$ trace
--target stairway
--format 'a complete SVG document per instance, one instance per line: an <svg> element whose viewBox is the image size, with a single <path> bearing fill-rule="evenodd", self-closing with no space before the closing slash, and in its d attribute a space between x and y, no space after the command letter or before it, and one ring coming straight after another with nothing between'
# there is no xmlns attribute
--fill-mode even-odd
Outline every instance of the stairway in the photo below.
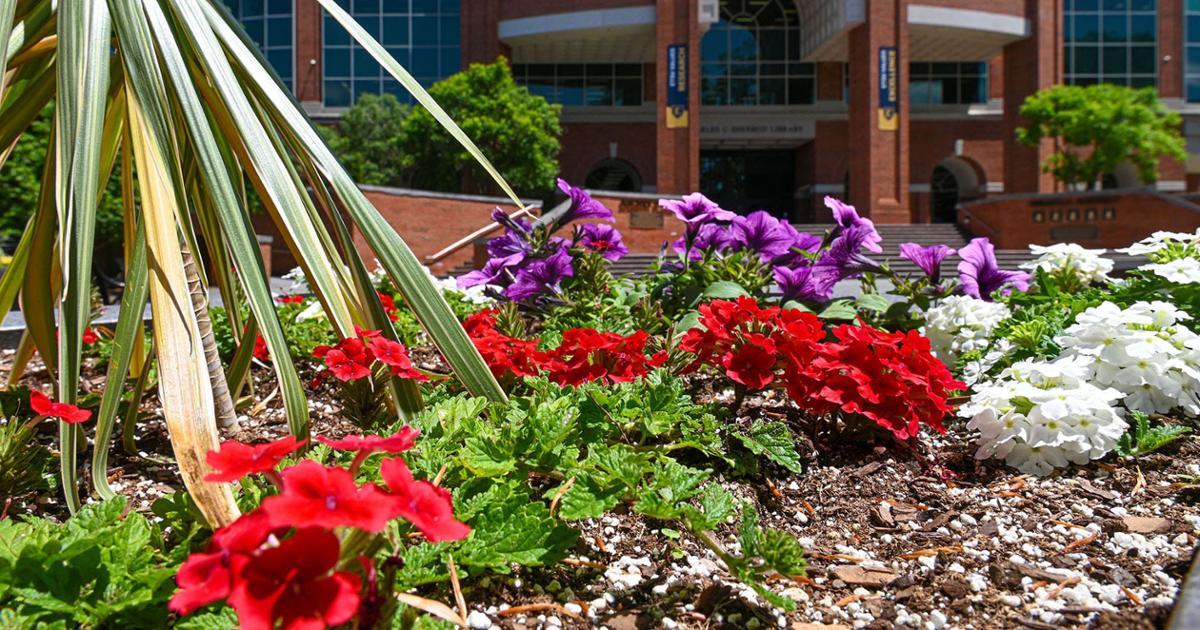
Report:
<svg viewBox="0 0 1200 630"><path fill-rule="evenodd" d="M970 239L954 224L889 224L876 226L882 237L883 253L870 256L882 262L887 262L899 275L918 275L922 272L911 262L899 256L899 247L901 243L914 242L924 246L943 244L958 249L966 245ZM612 265L612 273L639 275L647 273L652 269L658 258L658 252L652 253L631 253ZM1029 250L996 250L996 257L1001 269L1016 269L1021 264L1034 259ZM1106 256L1114 260L1117 272L1126 271L1144 262L1143 258L1109 252ZM798 231L821 235L831 228L832 224L794 224ZM942 277L955 277L960 259L956 256L951 256L942 263ZM473 270L471 266L464 265L450 272L454 277Z"/></svg>

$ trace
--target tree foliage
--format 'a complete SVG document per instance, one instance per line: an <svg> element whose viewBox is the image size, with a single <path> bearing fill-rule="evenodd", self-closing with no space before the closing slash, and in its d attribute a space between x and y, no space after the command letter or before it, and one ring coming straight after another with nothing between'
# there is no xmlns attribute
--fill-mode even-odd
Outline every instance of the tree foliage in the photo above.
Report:
<svg viewBox="0 0 1200 630"><path fill-rule="evenodd" d="M1134 89L1110 84L1098 84L1087 86L1060 85L1045 89L1029 97L1021 107L1021 113L1030 124L1017 130L1018 141L1033 147L1044 139L1053 139L1056 152L1044 162L1043 170L1073 188L1081 184L1090 190L1104 174L1113 172L1121 163L1128 161L1135 167L1142 182L1150 183L1157 180L1160 157L1165 156L1181 161L1186 159L1185 145L1180 133L1181 117L1166 109L1153 88Z"/></svg>
<svg viewBox="0 0 1200 630"><path fill-rule="evenodd" d="M323 133L341 162L356 182L369 185L400 186L405 184L405 162L401 144L404 123L410 109L391 94L376 95L364 94L341 118L337 127L324 128Z"/></svg>
<svg viewBox="0 0 1200 630"><path fill-rule="evenodd" d="M550 104L514 82L507 62L502 59L489 65L474 64L467 69L431 86L429 92L487 156L515 189L527 193L539 193L551 190L559 168L556 156L560 148L560 106ZM494 193L494 185L485 172L427 111L418 107L403 121L400 147L407 167L409 185L423 189L475 193Z"/></svg>

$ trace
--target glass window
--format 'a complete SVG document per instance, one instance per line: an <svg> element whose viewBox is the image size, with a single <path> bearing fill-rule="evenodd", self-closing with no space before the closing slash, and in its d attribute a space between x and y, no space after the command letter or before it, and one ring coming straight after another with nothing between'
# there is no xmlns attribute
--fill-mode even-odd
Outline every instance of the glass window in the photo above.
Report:
<svg viewBox="0 0 1200 630"><path fill-rule="evenodd" d="M913 106L930 105L984 103L987 99L987 77L988 67L986 63L972 62L948 63L944 62L934 63L914 62L909 65L909 101Z"/></svg>
<svg viewBox="0 0 1200 630"><path fill-rule="evenodd" d="M1200 102L1200 0L1188 0L1185 6L1185 75L1186 97L1189 102Z"/></svg>
<svg viewBox="0 0 1200 630"><path fill-rule="evenodd" d="M461 67L460 4L457 0L339 0L364 29L377 38L391 55L426 87L458 71ZM364 93L386 93L396 95L401 101L412 102L411 96L362 48L353 43L343 28L327 16L323 22L325 106L342 107L351 105Z"/></svg>
<svg viewBox="0 0 1200 630"><path fill-rule="evenodd" d="M643 101L644 67L639 64L515 64L512 69L515 82L524 86L533 94L542 96L551 102L569 106L641 106Z"/></svg>
<svg viewBox="0 0 1200 630"><path fill-rule="evenodd" d="M1064 68L1066 83L1078 85L1088 85L1100 82L1134 86L1152 86L1157 84L1157 0L1072 0L1064 4Z"/></svg>
<svg viewBox="0 0 1200 630"><path fill-rule="evenodd" d="M294 76L294 29L292 0L224 0L232 15L241 23L247 35L260 49L283 83L291 89Z"/></svg>
<svg viewBox="0 0 1200 630"><path fill-rule="evenodd" d="M721 5L721 19L708 30L701 41L701 102L705 105L795 105L812 104L815 100L815 73L813 64L799 62L799 33L797 12L793 0L722 0Z"/></svg>

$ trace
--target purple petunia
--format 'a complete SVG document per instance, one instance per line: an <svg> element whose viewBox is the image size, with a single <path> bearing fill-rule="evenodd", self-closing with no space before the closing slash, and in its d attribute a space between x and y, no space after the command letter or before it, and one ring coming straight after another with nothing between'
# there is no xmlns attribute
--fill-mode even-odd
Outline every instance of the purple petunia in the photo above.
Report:
<svg viewBox="0 0 1200 630"><path fill-rule="evenodd" d="M514 301L520 301L543 294L548 291L558 293L562 280L574 274L571 254L563 247L549 257L531 262L518 272L513 283L504 292L505 296Z"/></svg>
<svg viewBox="0 0 1200 630"><path fill-rule="evenodd" d="M838 273L836 268L824 265L810 265L810 266L794 269L782 266L775 268L773 272L774 278L782 294L782 301L798 300L805 302L826 302L832 297L834 288L838 280Z"/></svg>
<svg viewBox="0 0 1200 630"><path fill-rule="evenodd" d="M882 253L882 239L871 220L860 216L855 208L827 195L824 200L825 205L833 212L835 222L837 226L835 230L835 236L845 230L857 227L864 228L866 236L864 243L866 249L875 253Z"/></svg>
<svg viewBox="0 0 1200 630"><path fill-rule="evenodd" d="M689 251L687 244L688 237L677 239L672 245L675 250L680 253L687 251L689 258L694 260L702 258L704 250L711 250L717 252L721 252L737 245L737 238L731 227L714 223L707 223L699 226L691 237L691 247Z"/></svg>
<svg viewBox="0 0 1200 630"><path fill-rule="evenodd" d="M673 200L663 199L659 201L659 205L690 226L715 221L732 221L737 218L736 214L723 209L717 204L700 193L693 193L685 196L680 200Z"/></svg>
<svg viewBox="0 0 1200 630"><path fill-rule="evenodd" d="M577 227L579 245L587 249L601 253L608 261L617 261L629 252L628 248L624 245L620 232L613 226L606 224L586 224Z"/></svg>
<svg viewBox="0 0 1200 630"><path fill-rule="evenodd" d="M940 267L945 258L956 253L950 246L940 244L926 247L919 244L910 242L901 244L899 248L901 256L916 264L925 274L934 285L938 284L940 280Z"/></svg>
<svg viewBox="0 0 1200 630"><path fill-rule="evenodd" d="M492 258L481 269L470 272L457 278L457 284L460 289L464 289L480 285L496 285L503 286L508 284L512 277L511 269L523 261L523 257L514 256L499 258Z"/></svg>
<svg viewBox="0 0 1200 630"><path fill-rule="evenodd" d="M783 227L786 223L782 222L765 211L756 211L745 217L738 217L733 222L732 227L737 246L756 251L763 260L771 260L788 253L795 241L794 228L791 233Z"/></svg>
<svg viewBox="0 0 1200 630"><path fill-rule="evenodd" d="M559 177L557 184L560 190L570 197L570 205L568 209L557 221L558 226L564 226L572 222L585 219L596 219L610 222L614 220L613 212L594 199L582 188L575 187Z"/></svg>
<svg viewBox="0 0 1200 630"><path fill-rule="evenodd" d="M858 224L842 230L840 234L831 242L828 250L823 256L819 264L836 268L840 279L854 278L863 272L877 272L882 270L881 265L863 254L862 249L868 249L873 236L877 236L873 226Z"/></svg>
<svg viewBox="0 0 1200 630"><path fill-rule="evenodd" d="M999 269L993 246L987 237L974 238L967 246L959 250L958 254L962 259L958 266L961 290L966 295L990 302L995 291L1003 290L1005 296L1014 290L1025 291L1029 288L1031 278L1028 273L1021 271L1006 271Z"/></svg>

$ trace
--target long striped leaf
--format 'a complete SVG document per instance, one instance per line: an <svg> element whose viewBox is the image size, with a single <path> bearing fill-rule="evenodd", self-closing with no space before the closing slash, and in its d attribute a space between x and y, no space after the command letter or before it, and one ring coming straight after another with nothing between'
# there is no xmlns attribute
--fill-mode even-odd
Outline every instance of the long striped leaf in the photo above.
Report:
<svg viewBox="0 0 1200 630"><path fill-rule="evenodd" d="M146 239L144 226L139 223L131 247L131 252L117 325L113 339L111 356L97 419L91 470L93 485L98 495L107 499L115 496L107 481L107 466L109 447L116 416L129 372L132 357L142 355L144 351L140 333L148 295L147 260L145 250ZM136 407L140 400L132 400L130 404Z"/></svg>
<svg viewBox="0 0 1200 630"><path fill-rule="evenodd" d="M12 32L17 0L0 0L0 51L7 51ZM3 97L4 87L3 77L7 70L7 58L0 60L0 101Z"/></svg>
<svg viewBox="0 0 1200 630"><path fill-rule="evenodd" d="M98 190L100 186L100 169L109 80L111 26L107 6L102 2L65 2L59 7L58 34L58 56L70 62L59 65L56 114L58 129L56 163L56 203L58 218L58 247L63 278L63 291L60 302L58 399L73 405L78 399L83 330L88 326L91 304L91 278ZM74 512L80 505L75 470L77 427L60 422L61 474L68 507Z"/></svg>
<svg viewBox="0 0 1200 630"><path fill-rule="evenodd" d="M305 147L306 153L297 155L297 159L312 161L326 179L341 206L345 208L403 295L406 301L469 391L496 400L506 400L506 396L443 297L411 250L370 203L341 166L312 126L251 50L240 38L218 10L205 6L205 14L229 54L245 75L245 82L259 93L258 99L271 113L277 127L290 135L289 144L294 147Z"/></svg>
<svg viewBox="0 0 1200 630"><path fill-rule="evenodd" d="M473 142L410 73L385 50L383 46L364 29L334 0L317 0L322 6L351 36L358 45L362 47L386 70L403 85L406 90L468 151L518 207L524 206L522 202L506 181Z"/></svg>

